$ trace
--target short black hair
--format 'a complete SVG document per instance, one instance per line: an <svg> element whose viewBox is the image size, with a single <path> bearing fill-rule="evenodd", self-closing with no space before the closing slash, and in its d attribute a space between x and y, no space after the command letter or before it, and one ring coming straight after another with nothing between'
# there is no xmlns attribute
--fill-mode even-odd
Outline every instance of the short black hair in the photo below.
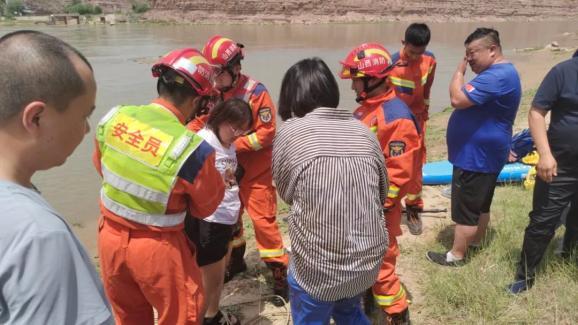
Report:
<svg viewBox="0 0 578 325"><path fill-rule="evenodd" d="M218 104L210 111L207 123L208 128L217 133L218 128L222 123L227 122L232 124L235 126L241 126L247 124L252 126L253 120L252 111L248 103L241 99L235 98L231 98Z"/></svg>
<svg viewBox="0 0 578 325"><path fill-rule="evenodd" d="M54 106L56 110L64 111L69 105L71 101L85 93L86 87L73 62L74 57L79 58L92 70L90 63L79 51L65 42L53 36L37 31L21 30L7 34L0 38L0 122L4 122L17 115L28 103L39 100Z"/></svg>
<svg viewBox="0 0 578 325"><path fill-rule="evenodd" d="M476 30L467 37L464 43L466 46L476 40L486 38L490 45L495 45L500 48L501 48L500 38L499 37L499 33L497 30L490 28L477 28Z"/></svg>
<svg viewBox="0 0 578 325"><path fill-rule="evenodd" d="M181 76L176 72L176 71L166 68L162 73L157 82L157 91L160 96L166 98L176 106L181 106L186 100L190 98L199 96L197 91Z"/></svg>
<svg viewBox="0 0 578 325"><path fill-rule="evenodd" d="M405 36L404 40L405 42L418 47L426 46L430 43L431 33L429 27L424 23L413 23L408 26L405 32Z"/></svg>
<svg viewBox="0 0 578 325"><path fill-rule="evenodd" d="M339 89L337 83L333 74L324 61L317 57L304 59L298 62L288 69L283 78L279 99L279 114L284 121L292 117L303 117L308 113L319 107L325 107L336 108L339 104Z"/></svg>

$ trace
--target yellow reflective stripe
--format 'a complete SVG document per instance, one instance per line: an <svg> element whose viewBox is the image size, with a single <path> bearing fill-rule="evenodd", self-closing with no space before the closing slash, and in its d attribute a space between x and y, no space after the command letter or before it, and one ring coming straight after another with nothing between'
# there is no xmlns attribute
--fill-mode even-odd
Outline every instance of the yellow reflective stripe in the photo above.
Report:
<svg viewBox="0 0 578 325"><path fill-rule="evenodd" d="M394 198L398 197L400 189L396 186L392 185L390 185L388 191L388 198Z"/></svg>
<svg viewBox="0 0 578 325"><path fill-rule="evenodd" d="M374 297L377 303L381 306L390 306L392 305L399 300L405 298L405 291L401 285L400 288L398 292L394 295L390 296L384 295L378 295L374 294Z"/></svg>
<svg viewBox="0 0 578 325"><path fill-rule="evenodd" d="M261 149L262 147L257 137L256 133L253 133L249 135L248 134L247 138L252 148L256 151Z"/></svg>
<svg viewBox="0 0 578 325"><path fill-rule="evenodd" d="M179 225L183 223L185 219L186 213L182 212L173 214L153 214L140 212L127 207L113 200L107 196L103 188L101 191L101 202L106 209L117 215L129 220L142 224L160 227L171 227Z"/></svg>
<svg viewBox="0 0 578 325"><path fill-rule="evenodd" d="M113 172L107 167L105 163L101 163L101 171L103 176L103 180L111 186L121 191L132 195L144 200L153 202L160 203L166 208L169 198L169 194L161 192L133 182L122 177L123 176L118 175Z"/></svg>
<svg viewBox="0 0 578 325"><path fill-rule="evenodd" d="M415 89L415 84L413 81L409 80L407 80L396 77L391 76L390 79L393 85L403 87Z"/></svg>
<svg viewBox="0 0 578 325"><path fill-rule="evenodd" d="M429 75L429 73L427 73L423 76L422 76L421 80L421 84L422 86L426 84L427 83L427 79Z"/></svg>
<svg viewBox="0 0 578 325"><path fill-rule="evenodd" d="M427 73L423 76L422 75L421 84L424 85L427 83L427 80L433 69L433 66L430 66Z"/></svg>
<svg viewBox="0 0 578 325"><path fill-rule="evenodd" d="M429 106L430 104L430 99L424 99L424 104Z"/></svg>
<svg viewBox="0 0 578 325"><path fill-rule="evenodd" d="M421 198L421 192L420 192L416 194L407 194L407 196L406 196L408 200L416 200L420 198Z"/></svg>
<svg viewBox="0 0 578 325"><path fill-rule="evenodd" d="M374 133L378 133L377 132L378 127L376 126L372 126L371 128L370 126L370 131Z"/></svg>
<svg viewBox="0 0 578 325"><path fill-rule="evenodd" d="M384 51L380 49L371 48L369 49L364 50L365 57L369 56L372 54L380 55L381 56L387 59L387 61L391 61L391 57ZM354 62L359 62L360 60L358 56L355 56L354 58Z"/></svg>
<svg viewBox="0 0 578 325"><path fill-rule="evenodd" d="M226 38L220 38L213 46L211 56L212 54L212 59L216 59L218 56L218 51L223 42L227 41L231 41L232 42L230 39Z"/></svg>
<svg viewBox="0 0 578 325"><path fill-rule="evenodd" d="M267 258L280 257L284 255L285 253L284 247L280 249L265 249L259 250L260 257L263 258Z"/></svg>
<svg viewBox="0 0 578 325"><path fill-rule="evenodd" d="M366 49L365 52L366 56L373 54L381 55L381 56L386 58L388 60L386 61L391 61L391 57L388 54L388 53L380 49L376 49L375 48L371 49Z"/></svg>

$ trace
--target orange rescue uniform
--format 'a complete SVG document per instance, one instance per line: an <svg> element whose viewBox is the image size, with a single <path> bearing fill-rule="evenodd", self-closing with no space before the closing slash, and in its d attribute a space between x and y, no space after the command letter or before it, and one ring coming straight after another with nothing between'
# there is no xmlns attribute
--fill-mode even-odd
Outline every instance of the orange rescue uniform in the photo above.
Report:
<svg viewBox="0 0 578 325"><path fill-rule="evenodd" d="M238 138L234 143L237 149L237 156L239 164L245 171L240 183L240 197L242 205L240 215L246 209L253 223L257 245L260 256L264 262L276 262L288 265L288 256L285 251L281 235L276 220L277 201L276 190L273 185L272 174L272 145L276 130L276 125L275 121L276 113L275 107L267 90L263 84L250 78L246 75L240 74L237 81L232 89L222 94L222 99L239 98L249 103L253 113L253 124L248 135ZM207 119L202 117L191 121L188 126L191 130L196 131L203 127ZM244 240L241 233L241 238L234 238L233 247L244 245Z"/></svg>
<svg viewBox="0 0 578 325"><path fill-rule="evenodd" d="M204 296L200 270L196 262L194 245L184 236L184 223L171 227L159 227L141 224L121 217L105 208L101 201L100 208L102 216L99 221L98 248L101 272L106 293L112 306L117 324L154 324L153 307L158 313L158 324L203 324ZM169 198L166 214L174 214L189 210L191 215L202 218L207 217L213 213L220 203L224 194L224 186L221 175L215 168L215 154L210 145L203 143L183 165ZM171 111L184 125L185 117L168 102L158 99L154 102ZM93 162L98 172L102 175L100 150L97 141L93 157Z"/></svg>
<svg viewBox="0 0 578 325"><path fill-rule="evenodd" d="M384 257L377 280L373 287L374 296L378 304L389 314L400 313L408 307L405 292L398 277L395 272L396 259L399 253L396 237L401 235L401 199L407 192L408 185L418 170L420 154L420 140L415 119L404 102L397 98L394 91L390 88L386 93L364 100L361 107L356 109L353 116L365 124L376 134L385 158L389 182L388 194L385 206L386 210L386 224L389 234L389 246Z"/></svg>
<svg viewBox="0 0 578 325"><path fill-rule="evenodd" d="M406 205L413 206L423 210L422 189L422 176L421 169L426 160L426 149L425 142L426 122L429 117L429 108L431 87L434 81L436 66L436 61L434 56L431 52L427 51L415 60L410 60L403 50L392 55L392 61L398 65L391 71L389 79L398 97L407 104L416 118L420 130L421 158L422 162L419 171L410 183L405 201Z"/></svg>

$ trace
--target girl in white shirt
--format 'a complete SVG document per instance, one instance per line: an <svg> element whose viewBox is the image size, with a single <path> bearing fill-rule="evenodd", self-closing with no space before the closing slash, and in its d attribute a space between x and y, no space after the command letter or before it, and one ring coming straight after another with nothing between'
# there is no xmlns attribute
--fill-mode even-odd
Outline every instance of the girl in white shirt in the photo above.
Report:
<svg viewBox="0 0 578 325"><path fill-rule="evenodd" d="M246 134L252 124L252 113L248 104L240 99L231 99L220 103L211 110L205 127L196 133L215 149L215 165L223 177L226 187L224 198L215 212L205 219L187 218L185 228L187 235L195 243L197 250L197 262L201 268L205 295L205 301L206 311L203 325L220 324L241 324L236 317L224 313L219 310L219 300L223 288L226 265L230 254L230 244L232 237L233 227L237 222L240 206L238 180L236 176L237 166L236 148L233 143L237 138Z"/></svg>

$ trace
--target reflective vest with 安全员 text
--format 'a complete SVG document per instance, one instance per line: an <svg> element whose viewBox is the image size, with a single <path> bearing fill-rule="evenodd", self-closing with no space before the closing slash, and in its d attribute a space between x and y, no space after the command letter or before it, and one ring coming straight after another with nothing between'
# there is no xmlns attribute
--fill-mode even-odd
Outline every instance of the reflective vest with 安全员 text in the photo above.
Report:
<svg viewBox="0 0 578 325"><path fill-rule="evenodd" d="M171 227L181 224L184 220L186 212L167 214L167 206L179 171L184 163L202 142L202 138L187 129L172 112L157 104L141 106L121 106L113 108L99 123L96 135L101 155L101 168L103 179L101 194L102 205L108 210L121 217L141 224L160 227Z"/></svg>

